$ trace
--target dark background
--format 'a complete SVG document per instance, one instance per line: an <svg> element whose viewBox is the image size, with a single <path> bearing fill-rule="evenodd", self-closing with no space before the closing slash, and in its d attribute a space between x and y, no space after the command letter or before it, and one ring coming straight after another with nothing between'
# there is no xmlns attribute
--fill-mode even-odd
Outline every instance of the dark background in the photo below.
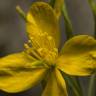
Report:
<svg viewBox="0 0 96 96"><path fill-rule="evenodd" d="M1 57L7 55L7 54L17 52L22 51L24 47L23 46L24 42L28 41L27 40L26 31L25 30L25 23L20 17L16 11L16 5L20 5L25 11L26 13L27 11L27 10L33 1L33 0L0 0L0 55ZM69 14L72 21L73 26L74 30L74 34L86 34L93 35L94 33L94 21L92 13L90 7L88 3L88 0L65 0L65 2L66 2ZM40 85L36 87L25 92L20 93L16 94L9 94L2 92L0 92L1 93L0 96L39 96L39 95L41 92L41 87ZM88 77L84 78L81 77L80 79L81 81L82 87L84 90L85 96L87 96L86 93L87 92L88 80L89 80ZM61 31L63 35L62 39L62 43L65 42L66 38L65 34L64 33L64 23L62 19L61 22ZM37 0L34 0L35 1Z"/></svg>

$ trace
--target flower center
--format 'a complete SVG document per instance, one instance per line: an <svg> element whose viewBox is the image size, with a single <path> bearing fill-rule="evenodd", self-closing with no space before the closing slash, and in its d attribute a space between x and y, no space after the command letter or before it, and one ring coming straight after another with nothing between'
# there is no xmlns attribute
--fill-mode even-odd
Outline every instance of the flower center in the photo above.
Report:
<svg viewBox="0 0 96 96"><path fill-rule="evenodd" d="M45 60L50 64L54 64L55 62L56 57L58 56L58 51L55 47L52 51L45 48L40 48L39 47L38 52L44 60Z"/></svg>
<svg viewBox="0 0 96 96"><path fill-rule="evenodd" d="M55 42L53 37L47 34L49 33L45 32L42 32L44 33L40 32L37 34L33 34L33 36L30 36L33 38L30 38L29 43L30 44L25 44L25 49L26 47L28 52L26 52L37 59L42 59L46 61L48 65L54 65L55 63L55 61L58 55L58 49L56 47ZM31 44L31 47L28 46Z"/></svg>

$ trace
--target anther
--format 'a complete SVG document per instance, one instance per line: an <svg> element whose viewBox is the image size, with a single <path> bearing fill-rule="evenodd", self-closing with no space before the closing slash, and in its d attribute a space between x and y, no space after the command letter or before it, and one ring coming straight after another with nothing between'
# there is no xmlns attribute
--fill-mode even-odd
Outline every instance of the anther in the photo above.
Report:
<svg viewBox="0 0 96 96"><path fill-rule="evenodd" d="M30 40L28 40L29 45L31 43L33 42Z"/></svg>
<svg viewBox="0 0 96 96"><path fill-rule="evenodd" d="M52 40L52 36L47 36L48 40Z"/></svg>
<svg viewBox="0 0 96 96"><path fill-rule="evenodd" d="M27 50L28 49L30 48L28 44L24 44L24 46Z"/></svg>
<svg viewBox="0 0 96 96"><path fill-rule="evenodd" d="M53 51L57 53L58 53L58 49L56 48L54 48Z"/></svg>

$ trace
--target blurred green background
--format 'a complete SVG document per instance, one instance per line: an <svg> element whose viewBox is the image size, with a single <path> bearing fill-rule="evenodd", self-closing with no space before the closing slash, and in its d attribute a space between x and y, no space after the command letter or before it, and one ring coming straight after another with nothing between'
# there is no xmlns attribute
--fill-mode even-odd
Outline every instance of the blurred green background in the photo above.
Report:
<svg viewBox="0 0 96 96"><path fill-rule="evenodd" d="M16 5L20 5L25 11L26 13L28 9L32 2L37 1L35 0L0 0L0 55L1 57L12 53L22 51L24 49L23 44L27 41L27 37L25 31L26 33L25 27L25 23L20 17L16 11ZM74 30L74 34L86 34L93 35L94 33L94 21L92 13L90 7L88 3L88 0L65 0L69 14L70 18L72 21L73 26ZM1 91L0 94L0 96L39 96L39 95L41 92L41 87L40 85L36 87L21 93L15 94L8 94L4 92ZM85 96L87 96L86 94L87 90L89 77L83 77L85 78L80 77L81 82L83 90L85 94ZM65 34L64 33L64 23L63 19L61 19L61 23L62 41L62 45L65 42L66 38ZM95 96L96 96L96 94L94 95Z"/></svg>

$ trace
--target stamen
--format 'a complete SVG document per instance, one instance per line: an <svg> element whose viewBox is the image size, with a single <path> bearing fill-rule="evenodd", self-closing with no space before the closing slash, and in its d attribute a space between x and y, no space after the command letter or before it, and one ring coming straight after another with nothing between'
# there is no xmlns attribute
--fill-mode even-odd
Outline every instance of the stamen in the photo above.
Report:
<svg viewBox="0 0 96 96"><path fill-rule="evenodd" d="M24 44L25 49L29 49L30 48L28 44Z"/></svg>
<svg viewBox="0 0 96 96"><path fill-rule="evenodd" d="M51 50L56 47L55 42L52 36L47 36L48 41L49 45L49 49L51 49Z"/></svg>
<svg viewBox="0 0 96 96"><path fill-rule="evenodd" d="M37 52L43 57L45 57L46 53L45 49L44 48L41 48L37 49Z"/></svg>
<svg viewBox="0 0 96 96"><path fill-rule="evenodd" d="M30 56L36 59L37 59L41 60L41 56L40 58L39 54L36 54L38 53L27 44L24 44L25 50L24 52ZM29 42L30 42L30 41L29 40Z"/></svg>
<svg viewBox="0 0 96 96"><path fill-rule="evenodd" d="M30 55L40 60L42 60L42 58L35 52L37 51L31 50Z"/></svg>
<svg viewBox="0 0 96 96"><path fill-rule="evenodd" d="M57 56L58 54L58 49L57 48L53 48L53 50L56 54Z"/></svg>
<svg viewBox="0 0 96 96"><path fill-rule="evenodd" d="M26 50L24 50L24 52L26 55L28 57L33 60L36 60L36 58L28 54L30 53Z"/></svg>
<svg viewBox="0 0 96 96"><path fill-rule="evenodd" d="M32 41L30 40L28 40L28 44L32 45Z"/></svg>
<svg viewBox="0 0 96 96"><path fill-rule="evenodd" d="M55 60L58 55L58 51L55 47L54 50L55 51L51 51L45 48L40 48L36 51L38 51L39 54L40 52L40 56L44 58L46 61L51 63L52 64L56 63L55 62ZM49 63L49 65L50 65L50 64Z"/></svg>
<svg viewBox="0 0 96 96"><path fill-rule="evenodd" d="M40 45L38 41L34 39L36 38L32 37L31 38L33 47L35 47L35 49L41 48L40 47Z"/></svg>

